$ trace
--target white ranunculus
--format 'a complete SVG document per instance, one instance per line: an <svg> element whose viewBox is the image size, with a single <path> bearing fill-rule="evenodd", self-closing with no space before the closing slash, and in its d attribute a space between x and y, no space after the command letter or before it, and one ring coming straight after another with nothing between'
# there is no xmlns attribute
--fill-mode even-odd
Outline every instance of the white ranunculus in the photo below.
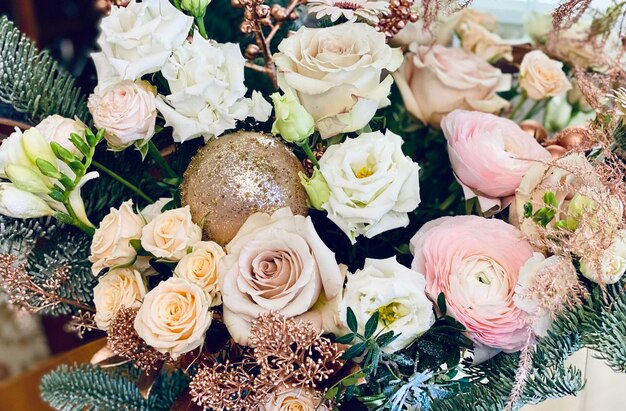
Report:
<svg viewBox="0 0 626 411"><path fill-rule="evenodd" d="M388 96L393 79L388 75L381 81L382 70L395 71L403 61L400 49L393 49L386 44L384 35L365 23L345 23L339 25L323 28L312 28L302 27L294 34L284 39L278 47L280 52L274 55L277 68L279 85L284 92L289 88L315 120L316 126L324 139L342 133L359 130L367 125L377 110L390 104Z"/></svg>
<svg viewBox="0 0 626 411"><path fill-rule="evenodd" d="M93 55L98 71L99 82L111 80L104 75L115 73L119 80L136 80L147 74L159 71L174 49L184 42L193 23L193 17L187 16L182 12L174 7L168 0L145 0L140 3L132 0L127 7L113 7L109 16L103 18L100 25L101 33L98 39L98 44L102 51Z"/></svg>
<svg viewBox="0 0 626 411"><path fill-rule="evenodd" d="M174 270L174 276L179 277L199 286L207 295L210 300L212 306L221 305L221 295L219 286L218 271L219 263L225 253L220 245L211 241L200 241L193 246L192 252L184 256L178 263Z"/></svg>
<svg viewBox="0 0 626 411"><path fill-rule="evenodd" d="M580 264L580 271L584 276L594 282L606 284L612 284L618 281L623 276L626 271L626 230L621 230L613 240L609 248L600 254L596 261L589 261L586 259L581 259Z"/></svg>
<svg viewBox="0 0 626 411"><path fill-rule="evenodd" d="M403 154L401 147L403 141L399 136L388 130L384 135L379 131L362 134L356 138L347 140L341 144L329 146L320 161L320 170L330 189L329 201L322 206L328 211L328 217L344 231L354 243L358 234L371 238L383 232L400 227L405 227L409 222L408 213L414 210L420 203L419 185L419 165Z"/></svg>
<svg viewBox="0 0 626 411"><path fill-rule="evenodd" d="M45 201L38 196L29 192L18 189L14 184L6 182L0 182L0 214L13 218L25 219L30 218L36 218L53 215L54 212Z"/></svg>
<svg viewBox="0 0 626 411"><path fill-rule="evenodd" d="M182 142L202 136L207 140L221 135L227 130L235 128L236 122L254 114L259 121L267 121L272 106L257 93L253 95L253 99L244 98L247 90L244 84L244 66L245 62L238 45L233 43L219 44L203 38L197 31L191 42L186 42L174 52L163 67L162 72L169 85L171 94L167 96L158 96L157 107L164 117L167 125L173 127L173 134L175 141Z"/></svg>
<svg viewBox="0 0 626 411"><path fill-rule="evenodd" d="M173 261L179 261L187 254L188 248L193 246L202 239L202 229L192 221L189 205L185 207L169 210L159 215L143 227L141 238L142 247L156 257L162 259Z"/></svg>
<svg viewBox="0 0 626 411"><path fill-rule="evenodd" d="M155 132L156 116L157 118L155 90L148 81L122 81L104 87L98 86L88 100L88 108L93 117L95 126L105 130L105 137L110 148L114 150L121 150L133 144L143 146L151 139Z"/></svg>
<svg viewBox="0 0 626 411"><path fill-rule="evenodd" d="M212 322L212 311L209 310L211 303L201 288L181 278L172 277L162 282L156 287L147 293L135 319L134 327L138 335L150 346L162 353L169 353L174 360L181 355L200 347L205 339L205 334Z"/></svg>
<svg viewBox="0 0 626 411"><path fill-rule="evenodd" d="M252 322L262 314L274 310L284 316L312 322L315 327L321 328L322 318L315 305L321 298L334 299L342 289L342 276L333 253L323 242L317 233L310 218L293 214L289 208L282 208L271 214L257 213L248 218L235 237L226 247L227 255L220 260L219 269L220 285L224 307L224 322L234 340L241 344L247 344Z"/></svg>
<svg viewBox="0 0 626 411"><path fill-rule="evenodd" d="M72 133L76 134L83 139L87 127L83 122L77 119L73 119L65 118L59 115L51 115L42 120L35 128L39 130L46 140L52 142L56 142L76 156L82 158L83 156L78 149L69 139Z"/></svg>
<svg viewBox="0 0 626 411"><path fill-rule="evenodd" d="M132 199L121 204L119 209L111 208L109 213L101 222L94 235L91 246L91 253L88 260L93 264L92 269L94 275L107 268L125 265L132 263L135 259L137 255L136 250L130 245L130 241L140 239L144 223L140 216L134 212Z"/></svg>
<svg viewBox="0 0 626 411"><path fill-rule="evenodd" d="M146 293L146 289L143 278L138 270L132 267L114 269L110 271L102 277L94 288L94 295L93 299L96 310L95 321L99 329L107 331L117 313L122 307L134 309L138 309Z"/></svg>
<svg viewBox="0 0 626 411"><path fill-rule="evenodd" d="M513 301L518 308L524 311L533 318L533 329L536 335L541 337L545 336L552 323L552 317L550 312L544 309L540 308L537 301L531 297L526 295L530 291L532 287L536 287L534 284L539 275L545 270L549 270L553 265L562 264L569 266L573 272L573 276L577 275L570 259L555 255L547 258L541 253L534 252L532 257L528 259L524 265L520 268L519 275L514 292ZM548 273L543 275L550 275Z"/></svg>
<svg viewBox="0 0 626 411"><path fill-rule="evenodd" d="M140 213L146 222L147 223L151 222L155 218L161 214L164 207L174 199L171 198L160 198L155 202L148 205L142 209Z"/></svg>
<svg viewBox="0 0 626 411"><path fill-rule="evenodd" d="M429 329L435 321L435 317L432 304L425 294L426 282L424 276L400 264L393 257L384 260L367 259L363 269L353 274L349 274L343 298L339 305L339 317L342 324L347 325L347 308L351 308L355 314L359 327L359 333L363 334L365 324L372 314L378 311L379 315L379 321L377 332L390 330L401 335L387 346L383 348L383 352L392 353L404 348Z"/></svg>

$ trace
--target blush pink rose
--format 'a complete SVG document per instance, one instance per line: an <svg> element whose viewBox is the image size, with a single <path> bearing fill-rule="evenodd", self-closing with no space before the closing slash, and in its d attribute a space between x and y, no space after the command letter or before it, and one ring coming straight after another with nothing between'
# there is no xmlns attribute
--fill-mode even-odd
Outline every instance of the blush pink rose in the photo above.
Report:
<svg viewBox="0 0 626 411"><path fill-rule="evenodd" d="M448 143L448 152L451 164L457 178L463 187L466 199L478 197L483 212L498 212L511 201L524 176L532 165L540 161L549 161L551 157L550 153L536 141L534 137L524 131L513 121L486 113L455 110L443 118L441 126Z"/></svg>
<svg viewBox="0 0 626 411"><path fill-rule="evenodd" d="M442 217L425 224L411 240L411 247L414 257L412 268L426 277L426 294L435 302L440 292L445 295L448 314L467 327L466 335L479 347L493 347L508 352L518 351L525 343L527 337L528 315L514 304L514 292L520 269L533 254L532 248L517 229L500 220L473 216Z"/></svg>
<svg viewBox="0 0 626 411"><path fill-rule="evenodd" d="M496 93L509 90L511 86L511 76L492 66L480 57L461 48L448 48L440 45L428 46L420 46L412 44L399 70L394 73L394 79L403 99L407 111L424 123L439 128L442 117L455 109L464 109L495 113L508 106L508 102Z"/></svg>

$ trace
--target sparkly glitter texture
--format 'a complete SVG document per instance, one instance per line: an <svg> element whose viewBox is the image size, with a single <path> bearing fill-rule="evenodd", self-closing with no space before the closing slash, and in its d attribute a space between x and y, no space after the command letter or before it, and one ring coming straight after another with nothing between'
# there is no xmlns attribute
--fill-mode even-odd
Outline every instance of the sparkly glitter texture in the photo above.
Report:
<svg viewBox="0 0 626 411"><path fill-rule="evenodd" d="M303 167L293 153L281 142L269 135L251 132L237 132L220 138L209 143L196 154L185 173L181 191L183 205L189 205L194 222L199 223L204 219L203 229L206 237L223 245L227 244L235 235L241 226L250 215L257 212L265 212L270 213L280 208L290 207L294 214L306 215L308 211L305 192L299 181L298 172L303 171Z"/></svg>

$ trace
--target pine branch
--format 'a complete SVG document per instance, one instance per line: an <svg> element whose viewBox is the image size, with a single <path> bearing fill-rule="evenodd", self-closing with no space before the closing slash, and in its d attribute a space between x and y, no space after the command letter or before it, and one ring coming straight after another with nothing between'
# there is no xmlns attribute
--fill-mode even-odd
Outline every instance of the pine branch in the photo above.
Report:
<svg viewBox="0 0 626 411"><path fill-rule="evenodd" d="M31 41L17 29L13 23L3 16L0 20L0 100L10 105L17 111L27 114L33 123L37 123L44 118L53 114L57 114L70 118L77 117L86 123L90 124L90 118L86 104L86 100L80 89L74 85L75 81L71 74L59 66L57 62L45 51L39 52Z"/></svg>
<svg viewBox="0 0 626 411"><path fill-rule="evenodd" d="M136 382L139 377L139 372L131 366L126 365L106 370L89 365L73 366L62 365L54 371L44 376L41 383L40 388L42 398L57 410L70 411L115 411L120 410L155 411L168 410L182 390L188 383L187 378L180 372L172 374L161 374L156 382L148 399L144 399L141 395Z"/></svg>

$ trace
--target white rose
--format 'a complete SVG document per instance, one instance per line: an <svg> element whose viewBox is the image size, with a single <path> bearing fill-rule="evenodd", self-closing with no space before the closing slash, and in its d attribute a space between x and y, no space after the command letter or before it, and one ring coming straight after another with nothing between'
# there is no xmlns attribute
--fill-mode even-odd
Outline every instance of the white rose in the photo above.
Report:
<svg viewBox="0 0 626 411"><path fill-rule="evenodd" d="M93 299L96 310L95 321L99 329L106 331L108 330L112 321L118 312L122 307L134 309L138 309L146 293L145 285L140 272L133 267L121 268L111 270L100 279L98 284L94 288L94 297Z"/></svg>
<svg viewBox="0 0 626 411"><path fill-rule="evenodd" d="M273 56L278 70L278 82L282 90L290 89L315 120L316 126L323 138L328 138L337 134L359 130L367 125L377 110L390 104L388 96L393 79L389 75L381 82L382 70L395 71L402 63L402 54L400 50L390 48L385 41L385 35L365 23L345 23L339 25L323 28L313 28L302 27L294 34L284 39L277 48L281 51Z"/></svg>
<svg viewBox="0 0 626 411"><path fill-rule="evenodd" d="M534 50L525 55L520 66L520 86L527 94L531 99L538 100L551 96L564 95L571 87L570 83L562 69L563 65L561 62L551 59L540 50Z"/></svg>
<svg viewBox="0 0 626 411"><path fill-rule="evenodd" d="M162 210L168 203L172 202L173 198L160 198L155 202L148 205L141 210L141 215L147 223L151 222L155 218L161 214L162 214Z"/></svg>
<svg viewBox="0 0 626 411"><path fill-rule="evenodd" d="M613 240L609 248L602 252L595 261L582 258L580 264L580 270L583 275L590 280L597 283L610 284L616 283L626 272L626 230L621 230Z"/></svg>
<svg viewBox="0 0 626 411"><path fill-rule="evenodd" d="M545 271L556 265L565 265L572 270L572 274L576 277L577 275L570 259L555 255L547 258L541 253L534 252L532 257L528 259L520 269L518 278L514 293L513 301L518 308L530 315L533 320L533 329L535 334L541 337L545 336L552 323L552 313L545 309L539 307L538 301L534 299L532 295L527 295L538 291L532 287L538 287L534 284L539 275L550 275L550 273L545 273Z"/></svg>
<svg viewBox="0 0 626 411"><path fill-rule="evenodd" d="M161 353L169 353L173 359L177 359L180 355L196 349L203 344L206 332L212 322L212 311L209 311L210 303L201 288L181 278L172 277L162 282L146 294L142 305L138 312L134 323L134 327L138 335L149 345Z"/></svg>
<svg viewBox="0 0 626 411"><path fill-rule="evenodd" d="M105 137L110 148L117 150L121 150L135 143L140 146L145 144L151 139L155 132L156 116L157 116L155 90L147 81L123 81L104 87L97 87L88 100L88 108L93 117L95 126L105 129Z"/></svg>
<svg viewBox="0 0 626 411"><path fill-rule="evenodd" d="M491 32L481 25L472 21L465 21L457 27L456 31L460 38L464 49L475 54L489 62L494 62L503 59L509 61L513 61L512 46L505 43L503 39L496 34Z"/></svg>
<svg viewBox="0 0 626 411"><path fill-rule="evenodd" d="M313 390L306 388L295 387L297 388L284 388L272 394L264 404L259 404L259 411L329 411L329 408L324 404L318 406L321 400L321 396Z"/></svg>
<svg viewBox="0 0 626 411"><path fill-rule="evenodd" d="M201 241L194 245L191 253L184 256L179 262L174 270L174 276L179 277L199 286L207 294L212 306L221 305L221 295L219 288L218 270L219 262L225 253L221 246L214 242Z"/></svg>
<svg viewBox="0 0 626 411"><path fill-rule="evenodd" d="M122 80L134 81L147 74L159 71L174 49L183 43L186 38L193 23L193 17L187 16L176 8L167 0L145 0L140 3L133 0L125 7L113 7L109 16L103 18L100 24L101 32L98 43L102 51L93 55L94 60L98 68L99 81L110 81L109 77L103 75L114 73Z"/></svg>
<svg viewBox="0 0 626 411"><path fill-rule="evenodd" d="M313 307L323 294L324 299L334 299L342 289L342 276L333 253L323 242L315 230L310 218L292 214L290 208L283 208L271 214L257 213L248 218L235 237L226 247L227 254L219 263L219 276L224 308L224 321L232 337L240 344L247 344L252 322L265 312L275 311L286 317L295 317L300 320L311 320L316 328L321 328L321 314Z"/></svg>
<svg viewBox="0 0 626 411"><path fill-rule="evenodd" d="M109 213L101 222L94 235L91 246L91 254L88 260L93 264L92 269L94 275L96 275L105 268L120 266L132 263L135 259L137 255L136 251L130 244L130 240L140 239L144 225L143 221L139 215L134 213L132 200L128 200L121 205L119 209L111 208Z"/></svg>
<svg viewBox="0 0 626 411"><path fill-rule="evenodd" d="M192 221L189 205L185 207L169 210L156 217L143 228L141 236L141 243L143 248L158 258L174 261L178 261L184 257L187 253L188 248L193 246L202 239L202 229Z"/></svg>
<svg viewBox="0 0 626 411"><path fill-rule="evenodd" d="M355 314L359 327L359 333L363 333L366 322L375 312L379 312L379 321L377 331L392 331L400 336L390 344L383 348L383 352L392 353L408 346L419 336L426 332L435 321L435 317L432 304L425 294L426 281L423 275L412 270L400 264L392 257L384 260L366 259L364 268L353 274L348 274L348 279L342 301L339 305L339 318L343 324L347 326L347 308L351 308Z"/></svg>
<svg viewBox="0 0 626 411"><path fill-rule="evenodd" d="M87 127L84 123L77 119L76 120L65 118L59 115L51 115L42 120L35 128L39 130L41 134L45 137L47 141L56 142L76 156L80 158L83 156L78 149L69 139L71 134L75 132L79 137L84 138L84 134Z"/></svg>
<svg viewBox="0 0 626 411"><path fill-rule="evenodd" d="M207 140L221 135L227 130L235 128L237 122L255 113L259 121L266 121L272 106L257 93L253 95L253 100L245 98L246 88L244 84L244 66L245 62L238 45L233 43L219 44L203 38L197 31L191 42L186 42L174 52L163 67L162 73L169 85L171 94L164 97L160 96L157 101L157 107L164 117L167 125L173 127L174 141L181 142L202 136Z"/></svg>
<svg viewBox="0 0 626 411"><path fill-rule="evenodd" d="M400 227L405 227L409 222L408 213L414 210L420 203L419 185L419 166L401 151L402 139L389 130L384 135L380 132L365 133L354 139L348 139L341 144L329 146L320 161L320 170L330 189L329 201L322 206L328 211L328 217L343 230L353 243L359 234L371 238L385 231Z"/></svg>

